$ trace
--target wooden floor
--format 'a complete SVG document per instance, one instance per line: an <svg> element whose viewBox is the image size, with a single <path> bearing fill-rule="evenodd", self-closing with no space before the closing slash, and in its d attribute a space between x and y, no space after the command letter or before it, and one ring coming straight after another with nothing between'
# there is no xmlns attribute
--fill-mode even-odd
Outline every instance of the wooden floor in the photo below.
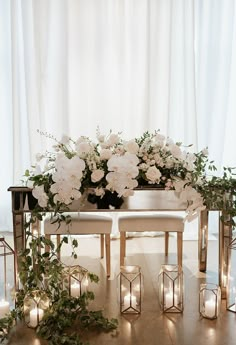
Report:
<svg viewBox="0 0 236 345"><path fill-rule="evenodd" d="M170 253L167 259L164 255L164 236L148 237L128 238L127 243L127 251L126 264L136 264L141 266L144 279L144 291L141 315L125 316L120 314L117 296L117 275L119 271L119 239L114 239L111 244L112 262L112 274L110 279L106 279L104 259L99 259L99 238L79 238L79 263L90 271L99 275L100 281L99 285L94 284L89 288L94 291L96 298L91 305L91 309L103 309L105 316L116 318L120 322L116 333L90 333L82 335L85 341L89 341L90 345L130 345L206 345L235 345L236 314L225 310L225 300L222 301L220 316L214 320L205 319L200 317L198 307L199 287L202 282L218 283L218 240L209 240L208 262L207 273L198 272L198 241L184 241L184 250L183 265L185 281L185 306L183 314L163 314L159 306L157 294L157 277L162 263L176 263L176 237L170 237ZM43 345L47 343L36 338L33 332L25 327L18 326L12 333L8 345ZM69 260L66 246L62 251L66 261Z"/></svg>

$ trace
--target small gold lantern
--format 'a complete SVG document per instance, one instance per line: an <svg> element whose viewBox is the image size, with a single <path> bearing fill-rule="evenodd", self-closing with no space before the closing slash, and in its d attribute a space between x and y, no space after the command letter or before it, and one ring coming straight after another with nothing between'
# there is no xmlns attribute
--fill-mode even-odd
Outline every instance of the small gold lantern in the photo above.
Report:
<svg viewBox="0 0 236 345"><path fill-rule="evenodd" d="M87 291L88 285L88 270L78 265L74 265L76 266L67 266L64 268L63 277L63 288L67 290L68 290L70 296L73 297L80 297L83 293Z"/></svg>
<svg viewBox="0 0 236 345"><path fill-rule="evenodd" d="M158 292L160 307L163 312L183 312L184 306L183 300L184 292L183 271L180 265L162 265L159 273L158 280L158 286L159 294Z"/></svg>
<svg viewBox="0 0 236 345"><path fill-rule="evenodd" d="M213 319L217 318L219 314L220 309L221 297L221 290L219 286L215 284L207 283L205 283L200 285L199 300L199 308L200 316L201 314L204 318Z"/></svg>
<svg viewBox="0 0 236 345"><path fill-rule="evenodd" d="M227 276L226 295L226 306L227 310L231 311L236 313L236 238L234 238L230 243L228 247L228 259L227 268L228 272Z"/></svg>
<svg viewBox="0 0 236 345"><path fill-rule="evenodd" d="M50 301L45 291L41 290L35 290L30 292L25 296L24 301L24 313L25 321L28 327L32 328L36 328L42 320L46 310L48 309L50 305Z"/></svg>
<svg viewBox="0 0 236 345"><path fill-rule="evenodd" d="M140 266L120 266L120 273L118 277L119 278L120 300L120 313L132 313L139 314L141 311L141 303L142 279L141 270Z"/></svg>
<svg viewBox="0 0 236 345"><path fill-rule="evenodd" d="M16 282L15 271L15 252L5 240L4 237L0 237L0 293L0 319L10 312L10 307L14 307L14 298Z"/></svg>

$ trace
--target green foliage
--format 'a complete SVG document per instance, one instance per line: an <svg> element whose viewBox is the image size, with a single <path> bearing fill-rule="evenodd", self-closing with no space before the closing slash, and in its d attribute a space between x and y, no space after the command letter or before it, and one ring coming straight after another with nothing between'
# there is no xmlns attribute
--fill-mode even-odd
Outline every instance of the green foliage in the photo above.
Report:
<svg viewBox="0 0 236 345"><path fill-rule="evenodd" d="M95 299L94 293L90 291L85 292L79 297L71 297L68 291L63 285L63 274L64 266L57 256L57 254L63 243L68 243L68 238L64 236L58 248L55 248L54 243L43 236L37 237L33 236L29 231L26 232L27 240L27 247L21 251L18 259L19 265L19 276L21 284L21 288L16 294L16 305L14 310L5 318L0 320L0 342L7 338L9 331L14 325L16 319L24 320L23 307L25 296L29 294L36 289L40 289L46 293L51 302L49 309L45 312L42 320L36 329L36 333L43 338L47 340L49 345L84 345L81 335L83 331L96 328L102 331L110 331L116 329L118 324L116 319L107 319L100 310L96 311L91 311L88 309L90 301ZM98 276L89 272L87 276L90 281L96 283L100 282ZM78 245L77 240L72 240L72 253L75 258L74 250ZM33 222L31 218L27 226ZM31 217L36 217L34 213ZM44 250L47 246L47 251Z"/></svg>
<svg viewBox="0 0 236 345"><path fill-rule="evenodd" d="M226 224L235 227L236 207L236 181L234 172L235 168L229 167L224 167L222 177L212 176L211 179L204 178L200 183L196 184L195 188L202 196L204 200L204 203L208 209L214 210L220 210L222 214L221 215L221 220Z"/></svg>

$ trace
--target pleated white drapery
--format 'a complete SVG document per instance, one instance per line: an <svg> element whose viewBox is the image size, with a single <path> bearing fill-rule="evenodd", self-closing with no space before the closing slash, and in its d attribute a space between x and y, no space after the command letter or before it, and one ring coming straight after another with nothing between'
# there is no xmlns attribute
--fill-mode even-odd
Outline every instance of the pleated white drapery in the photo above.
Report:
<svg viewBox="0 0 236 345"><path fill-rule="evenodd" d="M7 191L8 186L19 182L24 171L32 164L36 153L50 147L54 143L37 134L37 129L50 133L59 139L64 134L70 135L75 139L81 135L95 136L97 125L104 134L111 130L123 132L123 137L130 138L140 135L146 130L160 129L162 133L186 144L194 143L194 151L208 146L212 159L216 160L218 166L225 164L234 165L236 158L233 146L236 104L234 94L236 83L236 61L235 57L236 35L236 8L234 0L225 1L221 0L112 0L0 0L0 111L1 121L0 136L1 164L0 179L1 183L0 200L0 229L10 227L10 197Z"/></svg>

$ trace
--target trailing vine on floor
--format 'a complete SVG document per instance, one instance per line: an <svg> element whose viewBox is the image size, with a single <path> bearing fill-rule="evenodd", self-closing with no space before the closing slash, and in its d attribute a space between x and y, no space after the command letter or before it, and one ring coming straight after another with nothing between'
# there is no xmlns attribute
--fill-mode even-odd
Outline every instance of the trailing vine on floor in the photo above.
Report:
<svg viewBox="0 0 236 345"><path fill-rule="evenodd" d="M45 312L42 320L37 327L36 332L40 337L47 340L49 345L84 345L81 334L85 331L93 329L104 331L112 331L116 329L118 325L117 320L113 318L109 319L104 316L102 310L93 311L89 310L89 302L95 299L94 293L90 291L85 292L79 297L74 297L70 296L68 290L63 287L63 274L64 266L62 262L58 259L57 254L63 244L69 242L66 236L62 238L60 245L56 248L53 242L42 236L37 237L33 236L31 232L26 231L27 241L27 245L25 249L21 251L18 259L19 271L19 276L21 288L16 292L16 303L15 308L7 317L0 319L0 342L3 342L8 336L10 331L15 324L15 320L24 320L24 299L26 295L36 289L44 290L51 301L50 306ZM99 277L92 273L88 273L89 282L99 283ZM73 241L73 253L78 244L76 240ZM50 249L46 251L44 250L46 246Z"/></svg>

